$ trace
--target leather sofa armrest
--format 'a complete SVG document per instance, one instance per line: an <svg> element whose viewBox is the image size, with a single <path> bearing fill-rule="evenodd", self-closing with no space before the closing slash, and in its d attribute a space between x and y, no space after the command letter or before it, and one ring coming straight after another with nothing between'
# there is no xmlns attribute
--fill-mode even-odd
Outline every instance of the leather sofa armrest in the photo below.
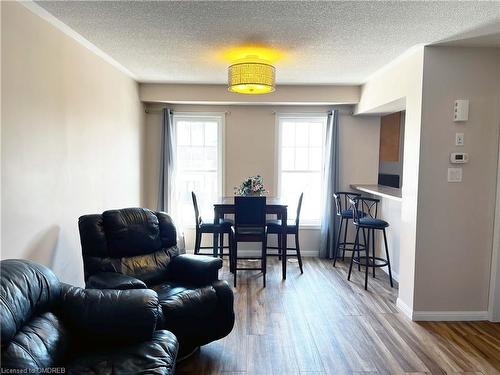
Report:
<svg viewBox="0 0 500 375"><path fill-rule="evenodd" d="M101 343L114 343L119 344L144 341L151 338L162 315L157 293L151 289L131 290L109 290L87 289L62 284L60 312L62 318L73 333L76 333L80 342L87 342L91 345L97 345Z"/></svg>
<svg viewBox="0 0 500 375"><path fill-rule="evenodd" d="M206 285L218 280L218 270L222 268L223 264L222 259L209 256L184 254L175 257L171 260L169 271L170 277L176 281L180 281L196 285Z"/></svg>
<svg viewBox="0 0 500 375"><path fill-rule="evenodd" d="M114 272L100 272L89 277L86 283L86 289L117 289L121 290L136 289L148 289L147 285L144 282L133 277Z"/></svg>

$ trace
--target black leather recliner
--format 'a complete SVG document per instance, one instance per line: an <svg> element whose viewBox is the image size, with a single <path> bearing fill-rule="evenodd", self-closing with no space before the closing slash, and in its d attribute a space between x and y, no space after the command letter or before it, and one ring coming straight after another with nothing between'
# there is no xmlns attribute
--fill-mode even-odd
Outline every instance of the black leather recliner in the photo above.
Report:
<svg viewBox="0 0 500 375"><path fill-rule="evenodd" d="M156 323L162 316L157 294L151 290L87 290L60 283L54 273L45 267L30 261L13 259L0 261L1 351L2 373L57 373L88 374L174 374L178 345L175 335L165 330L156 330Z"/></svg>
<svg viewBox="0 0 500 375"><path fill-rule="evenodd" d="M110 210L100 214L82 216L79 220L79 227L83 254L86 288L111 289L151 288L158 293L164 316L162 327L174 333L179 341L180 347L180 356L185 356L198 347L228 335L234 326L233 293L227 282L218 280L218 271L222 266L222 259L197 255L178 254L176 229L169 215L162 212L156 212L143 208L127 208L118 210Z"/></svg>

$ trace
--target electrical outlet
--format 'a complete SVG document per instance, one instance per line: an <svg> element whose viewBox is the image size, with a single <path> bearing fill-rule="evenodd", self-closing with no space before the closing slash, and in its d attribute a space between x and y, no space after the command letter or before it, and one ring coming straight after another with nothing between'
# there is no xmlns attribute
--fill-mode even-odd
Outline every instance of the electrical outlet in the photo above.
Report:
<svg viewBox="0 0 500 375"><path fill-rule="evenodd" d="M456 133L455 136L455 145L458 146L464 146L464 133Z"/></svg>
<svg viewBox="0 0 500 375"><path fill-rule="evenodd" d="M448 182L452 182L454 183L458 182L462 182L462 168L448 168L448 174L447 178Z"/></svg>

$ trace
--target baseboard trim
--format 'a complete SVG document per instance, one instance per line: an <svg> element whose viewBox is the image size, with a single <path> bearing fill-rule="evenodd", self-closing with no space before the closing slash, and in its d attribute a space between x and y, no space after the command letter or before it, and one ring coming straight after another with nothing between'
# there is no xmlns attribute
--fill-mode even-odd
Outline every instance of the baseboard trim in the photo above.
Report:
<svg viewBox="0 0 500 375"><path fill-rule="evenodd" d="M411 320L413 320L413 317L414 313L412 309L398 297L396 301L396 305L401 312L407 317Z"/></svg>
<svg viewBox="0 0 500 375"><path fill-rule="evenodd" d="M416 321L488 321L488 311L413 311L413 320Z"/></svg>
<svg viewBox="0 0 500 375"><path fill-rule="evenodd" d="M414 311L399 298L397 298L396 305L398 308L405 316L414 321L488 321L488 311Z"/></svg>

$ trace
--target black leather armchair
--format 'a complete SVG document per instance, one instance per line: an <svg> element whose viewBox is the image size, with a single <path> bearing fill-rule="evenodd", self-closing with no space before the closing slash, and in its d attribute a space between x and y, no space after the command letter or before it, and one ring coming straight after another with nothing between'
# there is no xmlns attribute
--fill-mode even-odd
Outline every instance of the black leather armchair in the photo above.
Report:
<svg viewBox="0 0 500 375"><path fill-rule="evenodd" d="M165 330L156 330L157 321L161 318L161 310L157 294L151 290L87 290L60 283L54 273L45 267L30 261L22 260L5 260L0 262L1 277L0 281L1 331L1 359L2 373L12 369L35 373L55 373L64 369L66 373L81 374L174 374L178 345L175 335Z"/></svg>
<svg viewBox="0 0 500 375"><path fill-rule="evenodd" d="M83 254L86 288L132 289L151 288L158 293L163 312L163 327L175 334L180 344L180 356L187 355L197 347L221 338L230 333L234 324L233 293L227 282L218 280L218 271L222 266L222 259L197 255L179 254L176 244L176 229L171 219L166 213L153 211L142 208L127 208L123 209L106 211L102 214L81 216L79 220L79 227Z"/></svg>

